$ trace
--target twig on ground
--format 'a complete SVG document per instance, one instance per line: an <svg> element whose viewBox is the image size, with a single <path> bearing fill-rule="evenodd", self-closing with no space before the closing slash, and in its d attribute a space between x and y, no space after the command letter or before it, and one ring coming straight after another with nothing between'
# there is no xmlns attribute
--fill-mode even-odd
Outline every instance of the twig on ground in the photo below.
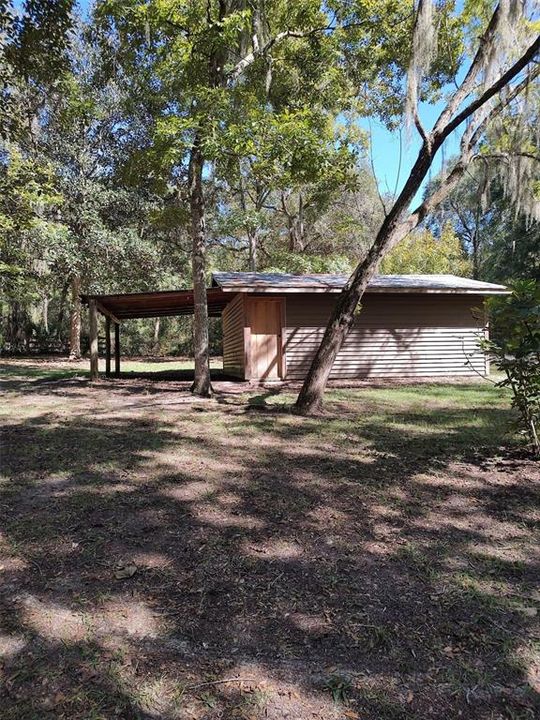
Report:
<svg viewBox="0 0 540 720"><path fill-rule="evenodd" d="M209 681L192 685L185 686L185 690L193 690L208 686L237 682L258 682L252 678L240 678L230 678L212 681Z"/></svg>

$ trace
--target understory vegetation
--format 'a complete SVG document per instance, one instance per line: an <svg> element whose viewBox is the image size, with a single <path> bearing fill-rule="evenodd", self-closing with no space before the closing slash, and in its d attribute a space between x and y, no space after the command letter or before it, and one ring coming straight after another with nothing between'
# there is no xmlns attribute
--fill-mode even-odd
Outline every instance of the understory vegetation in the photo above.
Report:
<svg viewBox="0 0 540 720"><path fill-rule="evenodd" d="M492 325L492 335L481 342L482 348L504 374L498 386L509 388L512 392L512 403L518 414L521 428L527 437L536 455L540 457L540 285L531 281L514 282L512 295L495 298L490 298L487 304L488 317Z"/></svg>

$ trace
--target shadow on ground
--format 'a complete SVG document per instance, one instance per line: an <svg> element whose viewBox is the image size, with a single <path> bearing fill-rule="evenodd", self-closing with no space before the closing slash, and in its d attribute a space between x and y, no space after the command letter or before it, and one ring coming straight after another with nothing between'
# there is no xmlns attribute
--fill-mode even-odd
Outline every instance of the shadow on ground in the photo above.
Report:
<svg viewBox="0 0 540 720"><path fill-rule="evenodd" d="M248 406L223 393L219 403L149 404L133 390L103 386L92 395L84 385L67 382L42 391L32 382L33 407L15 408L5 427L1 507L1 651L3 717L8 718L358 718L534 718L539 709L531 646L535 631L539 567L533 551L538 517L537 470L532 463L497 458L497 445L511 417L498 403L444 407L445 393L433 387L402 408L386 395L336 393L325 417L302 420L282 410L267 412L259 406L276 394L273 390L252 397Z"/></svg>

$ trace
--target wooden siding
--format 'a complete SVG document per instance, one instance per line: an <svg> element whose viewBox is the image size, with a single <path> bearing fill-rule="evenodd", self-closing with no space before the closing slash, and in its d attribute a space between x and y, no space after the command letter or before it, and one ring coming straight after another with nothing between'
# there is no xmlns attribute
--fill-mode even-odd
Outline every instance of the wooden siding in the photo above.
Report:
<svg viewBox="0 0 540 720"><path fill-rule="evenodd" d="M244 341L245 311L244 295L239 293L234 298L225 308L222 313L223 335L223 368L225 373L242 378L244 378L244 354L245 350Z"/></svg>
<svg viewBox="0 0 540 720"><path fill-rule="evenodd" d="M486 374L486 361L477 344L478 338L483 331L482 321L474 318L473 309L482 306L482 297L451 295L447 296L401 295L365 295L363 306L336 360L330 377L334 379L352 377L463 375ZM287 302L285 347L288 379L301 379L306 375L314 354L322 339L323 333L336 297L307 294L298 297L288 296ZM468 356L473 367L465 365Z"/></svg>
<svg viewBox="0 0 540 720"><path fill-rule="evenodd" d="M277 380L283 378L282 367L282 312L283 298L275 297L256 296L246 298L246 315L250 329L249 343L245 345L249 347L250 359L250 369L249 378L261 380Z"/></svg>

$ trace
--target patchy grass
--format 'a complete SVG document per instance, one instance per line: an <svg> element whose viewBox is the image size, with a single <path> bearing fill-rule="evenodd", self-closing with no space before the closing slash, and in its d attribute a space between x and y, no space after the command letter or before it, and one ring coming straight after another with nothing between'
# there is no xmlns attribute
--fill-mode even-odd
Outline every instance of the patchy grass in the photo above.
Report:
<svg viewBox="0 0 540 720"><path fill-rule="evenodd" d="M56 358L52 357L40 357L0 359L0 377L7 379L36 379L42 381L50 381L89 377L89 359L84 359L72 361L62 358ZM193 370L194 364L191 358L173 358L135 359L128 358L121 360L121 374L125 377L139 376L149 374L155 377L173 377L177 374L181 380L182 375ZM211 358L210 365L215 370L222 370L222 358ZM99 372L105 374L105 359L99 358ZM114 357L111 364L114 372Z"/></svg>
<svg viewBox="0 0 540 720"><path fill-rule="evenodd" d="M538 717L538 466L520 454L507 394L484 382L332 387L323 416L304 419L287 412L294 392L217 381L215 400L191 399L186 382L139 376L90 384L71 364L2 361L4 401L0 407L4 434L0 480L0 676L3 718L10 720L60 718L196 718L393 719L414 718L525 719Z"/></svg>

